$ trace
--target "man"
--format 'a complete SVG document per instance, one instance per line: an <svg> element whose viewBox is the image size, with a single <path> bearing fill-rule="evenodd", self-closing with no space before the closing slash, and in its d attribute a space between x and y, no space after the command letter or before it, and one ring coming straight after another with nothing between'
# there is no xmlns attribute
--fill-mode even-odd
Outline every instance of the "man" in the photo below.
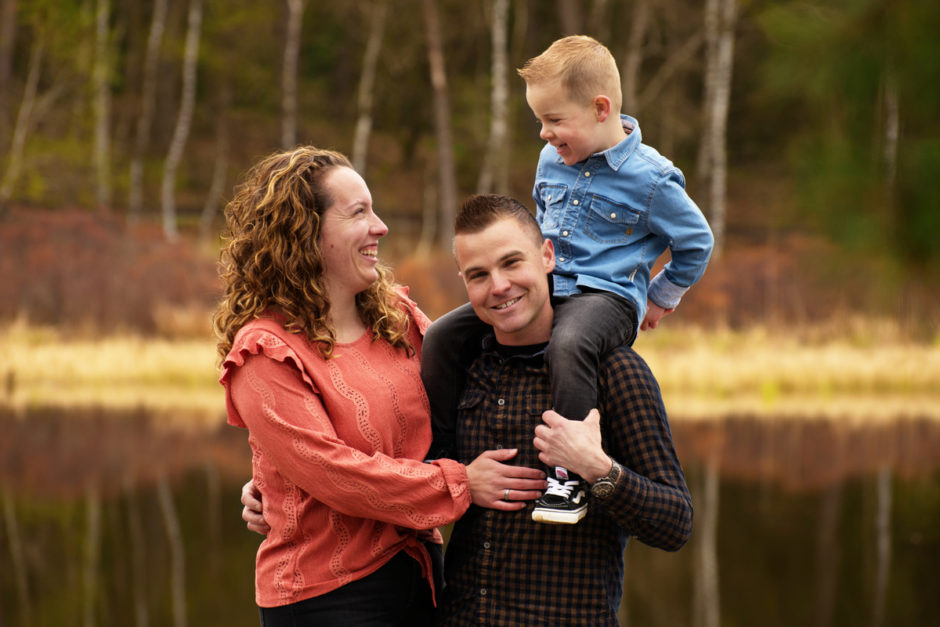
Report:
<svg viewBox="0 0 940 627"><path fill-rule="evenodd" d="M559 625L563 624L616 625L622 590L624 549L630 535L653 547L676 551L688 541L692 527L691 499L673 445L658 385L643 360L628 347L618 347L602 359L599 377L600 414L594 410L585 421L570 421L551 411L549 384L543 354L551 333L553 314L547 276L555 265L552 243L543 239L532 214L518 201L502 195L473 196L462 206L456 221L455 255L471 304L479 317L494 328L471 367L459 406L456 457L466 463L487 449L519 449L512 463L520 466L561 465L580 475L592 487L590 512L576 525L545 525L531 520L531 504L522 510L502 511L472 506L454 526L445 555L446 582L439 616L443 625ZM263 521L248 509L242 514L252 529L263 530ZM529 494L506 489L504 501L524 500ZM257 502L243 492L243 501L257 508Z"/></svg>
<svg viewBox="0 0 940 627"><path fill-rule="evenodd" d="M630 534L652 547L675 551L686 543L693 529L691 500L673 445L658 385L643 360L628 347L617 347L602 359L599 380L600 418L596 410L584 421L569 421L552 411L548 377L543 357L554 320L547 278L556 261L551 241L543 239L534 217L521 203L503 196L487 195L470 198L461 208L456 221L455 256L475 313L493 327L493 334L485 340L483 353L470 368L458 415L457 460L468 461L487 449L516 448L520 451L512 463L524 466L563 466L580 475L591 487L589 514L576 525L544 525L532 521L528 510L504 512L472 506L454 527L445 556L446 585L441 616L445 625L488 624L557 624L616 625L622 591L624 550Z"/></svg>

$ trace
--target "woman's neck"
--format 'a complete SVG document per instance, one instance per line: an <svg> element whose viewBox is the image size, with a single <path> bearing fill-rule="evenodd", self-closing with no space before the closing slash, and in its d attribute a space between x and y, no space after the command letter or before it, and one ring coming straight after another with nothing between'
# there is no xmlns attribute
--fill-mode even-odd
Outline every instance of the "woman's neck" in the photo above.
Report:
<svg viewBox="0 0 940 627"><path fill-rule="evenodd" d="M333 329L336 341L340 343L348 343L357 340L366 331L366 326L361 318L354 298L336 302L332 302L330 306L330 323Z"/></svg>

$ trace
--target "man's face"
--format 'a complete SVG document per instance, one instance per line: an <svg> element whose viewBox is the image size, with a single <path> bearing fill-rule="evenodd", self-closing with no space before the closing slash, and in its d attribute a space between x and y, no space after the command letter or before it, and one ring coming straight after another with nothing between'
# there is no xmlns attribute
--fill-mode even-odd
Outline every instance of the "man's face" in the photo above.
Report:
<svg viewBox="0 0 940 627"><path fill-rule="evenodd" d="M455 236L455 250L458 267L465 283L470 303L479 318L494 328L497 341L504 345L517 346L534 344L549 341L553 317L547 275L554 267L554 253L552 244L547 239L538 246L530 232L526 231L515 219L508 218L497 221L479 233L463 234Z"/></svg>

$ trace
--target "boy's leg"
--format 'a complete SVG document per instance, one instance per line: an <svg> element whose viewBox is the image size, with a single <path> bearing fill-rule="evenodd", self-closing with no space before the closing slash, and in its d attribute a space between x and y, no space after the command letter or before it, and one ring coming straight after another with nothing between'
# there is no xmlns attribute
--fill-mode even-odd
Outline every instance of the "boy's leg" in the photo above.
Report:
<svg viewBox="0 0 940 627"><path fill-rule="evenodd" d="M616 346L626 343L632 344L636 334L637 320L635 309L628 301L608 292L587 292L554 302L555 316L551 339L546 351L554 410L569 419L582 420L592 408L597 406L597 375L600 357ZM562 467L556 467L548 472L549 487L541 498L537 500L532 516L534 520L541 522L575 524L587 513L587 488L579 476Z"/></svg>
<svg viewBox="0 0 940 627"><path fill-rule="evenodd" d="M608 292L590 291L559 300L554 304L554 321L551 338L546 353L554 410L568 419L583 420L591 409L597 406L597 374L601 357L615 347L624 344L632 345L637 332L637 316L635 308L626 299Z"/></svg>
<svg viewBox="0 0 940 627"><path fill-rule="evenodd" d="M478 318L468 303L446 314L430 325L425 334L422 346L421 376L430 402L433 439L428 458L433 459L456 455L456 419L458 402L465 385L466 371L481 351L482 337L490 327Z"/></svg>

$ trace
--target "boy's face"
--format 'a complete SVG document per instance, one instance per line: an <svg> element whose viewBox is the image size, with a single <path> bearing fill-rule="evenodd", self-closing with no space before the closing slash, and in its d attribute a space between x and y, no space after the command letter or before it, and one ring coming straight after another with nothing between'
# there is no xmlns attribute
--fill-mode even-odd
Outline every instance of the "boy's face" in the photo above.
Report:
<svg viewBox="0 0 940 627"><path fill-rule="evenodd" d="M460 234L455 237L454 243L457 265L464 280L470 302L477 316L485 323L493 326L497 341L506 346L523 346L549 341L553 317L547 275L554 268L554 252L551 242L545 239L540 247L515 219L507 218L496 222L480 232Z"/></svg>
<svg viewBox="0 0 940 627"><path fill-rule="evenodd" d="M537 84L527 84L526 93L527 103L541 125L540 137L554 146L565 164L570 166L608 148L605 144L604 127L598 113L595 103L582 104L572 101L558 80Z"/></svg>

